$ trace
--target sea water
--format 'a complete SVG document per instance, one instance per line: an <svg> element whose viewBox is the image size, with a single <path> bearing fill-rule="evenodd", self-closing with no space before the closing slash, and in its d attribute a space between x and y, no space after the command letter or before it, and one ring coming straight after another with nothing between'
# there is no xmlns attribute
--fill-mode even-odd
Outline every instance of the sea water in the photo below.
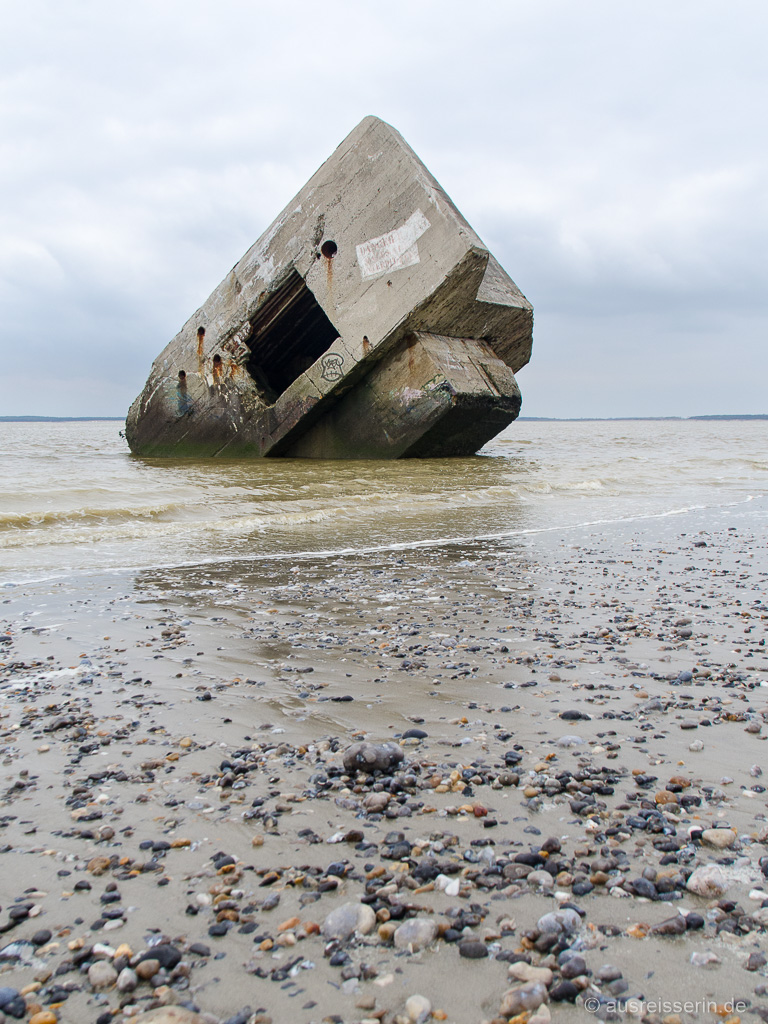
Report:
<svg viewBox="0 0 768 1024"><path fill-rule="evenodd" d="M518 421L471 458L385 461L150 459L131 456L117 421L0 423L0 579L7 584L116 571L277 558L301 559L488 539L500 542L600 529L623 523L683 523L700 531L746 520L754 527L764 528L768 511L768 421L627 420L623 421Z"/></svg>

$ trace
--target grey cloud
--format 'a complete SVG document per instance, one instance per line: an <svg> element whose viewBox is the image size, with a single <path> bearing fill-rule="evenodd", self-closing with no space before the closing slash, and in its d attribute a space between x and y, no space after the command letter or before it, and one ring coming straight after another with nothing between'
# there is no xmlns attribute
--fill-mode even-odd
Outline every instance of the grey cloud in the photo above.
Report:
<svg viewBox="0 0 768 1024"><path fill-rule="evenodd" d="M768 10L761 0L617 3L606 0L494 0L474 7L451 0L394 1L385 7L337 0L283 6L237 0L139 1L123 7L84 0L65 5L43 0L7 4L0 56L0 290L4 371L0 388L0 413L122 414L143 383L151 360L346 133L367 113L377 113L401 130L537 308L533 363L521 373L526 413L533 415L601 415L720 411L768 411L756 381L765 370L768 160L762 123L768 74L763 56ZM33 353L39 387L30 389L29 365L16 361Z"/></svg>

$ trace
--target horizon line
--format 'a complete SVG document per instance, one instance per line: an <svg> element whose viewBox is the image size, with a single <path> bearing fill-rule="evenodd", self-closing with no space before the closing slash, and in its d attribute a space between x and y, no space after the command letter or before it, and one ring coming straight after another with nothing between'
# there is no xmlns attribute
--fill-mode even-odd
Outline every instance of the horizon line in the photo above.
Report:
<svg viewBox="0 0 768 1024"><path fill-rule="evenodd" d="M574 416L564 417L542 416L518 416L515 422L611 422L634 421L692 421L727 420L768 420L768 413L725 413L723 414L699 414L686 416L678 415L666 415L644 416L640 415L610 416ZM0 422L94 422L103 421L124 422L125 416L55 416L33 415L0 416Z"/></svg>

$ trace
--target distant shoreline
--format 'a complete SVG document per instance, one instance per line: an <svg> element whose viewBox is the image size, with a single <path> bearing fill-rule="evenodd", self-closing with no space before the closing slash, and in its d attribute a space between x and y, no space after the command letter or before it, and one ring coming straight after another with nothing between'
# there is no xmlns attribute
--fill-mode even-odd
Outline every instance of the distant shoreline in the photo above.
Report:
<svg viewBox="0 0 768 1024"><path fill-rule="evenodd" d="M634 416L612 417L518 417L518 422L614 422L637 421L651 422L658 421L681 421L768 420L768 413L764 414L712 414L689 416ZM87 422L106 421L123 422L125 417L95 416L69 417L65 416L30 416L0 416L0 422Z"/></svg>
<svg viewBox="0 0 768 1024"><path fill-rule="evenodd" d="M652 422L665 421L682 422L686 421L737 420L768 420L768 414L707 414L684 417L680 416L638 416L602 417L518 417L518 422L613 422L636 421Z"/></svg>

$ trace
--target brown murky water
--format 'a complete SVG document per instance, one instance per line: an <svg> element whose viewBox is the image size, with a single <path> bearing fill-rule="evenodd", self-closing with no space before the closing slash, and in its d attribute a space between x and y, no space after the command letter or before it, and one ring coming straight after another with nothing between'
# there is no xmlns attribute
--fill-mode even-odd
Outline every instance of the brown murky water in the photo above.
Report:
<svg viewBox="0 0 768 1024"><path fill-rule="evenodd" d="M329 462L309 460L150 460L131 457L116 422L54 423L0 423L0 574L9 582L107 570L218 563L234 560L385 550L485 538L504 538L645 517L668 517L693 509L708 510L717 522L721 516L764 517L768 478L768 422L634 421L592 422L524 422L516 423L473 458L384 462Z"/></svg>

